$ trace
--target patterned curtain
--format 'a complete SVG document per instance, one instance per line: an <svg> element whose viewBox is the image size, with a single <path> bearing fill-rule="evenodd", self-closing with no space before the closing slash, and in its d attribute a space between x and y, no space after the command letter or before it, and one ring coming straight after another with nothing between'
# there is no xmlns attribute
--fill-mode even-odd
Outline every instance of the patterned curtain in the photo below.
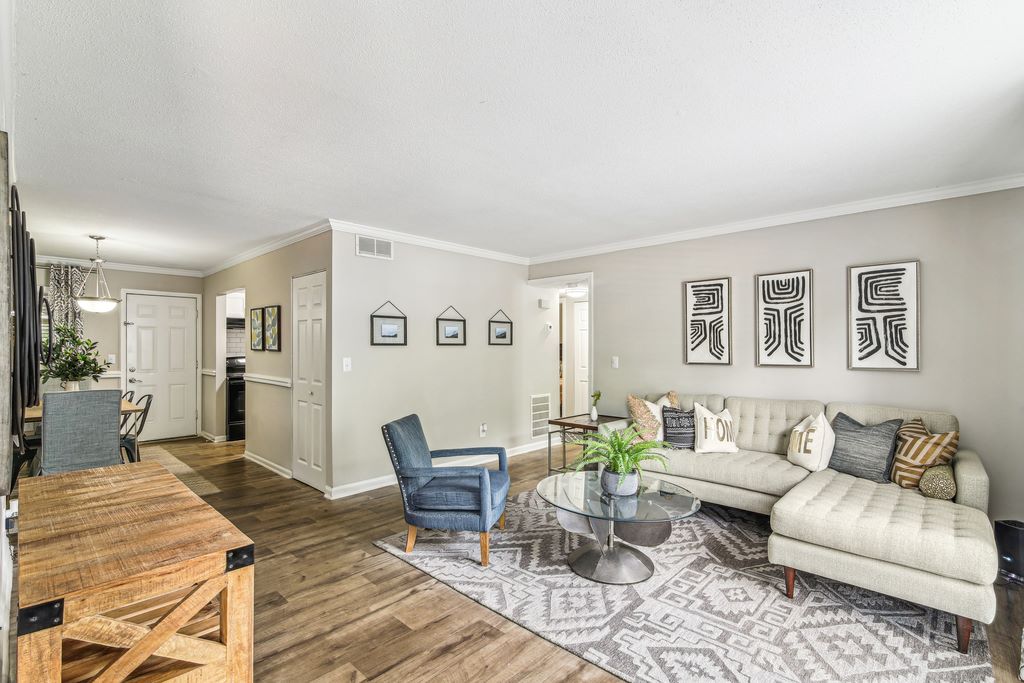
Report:
<svg viewBox="0 0 1024 683"><path fill-rule="evenodd" d="M81 318L81 310L74 299L84 280L83 271L78 266L60 265L53 264L49 269L49 286L46 296L49 301L54 325L73 325L80 335L84 332Z"/></svg>

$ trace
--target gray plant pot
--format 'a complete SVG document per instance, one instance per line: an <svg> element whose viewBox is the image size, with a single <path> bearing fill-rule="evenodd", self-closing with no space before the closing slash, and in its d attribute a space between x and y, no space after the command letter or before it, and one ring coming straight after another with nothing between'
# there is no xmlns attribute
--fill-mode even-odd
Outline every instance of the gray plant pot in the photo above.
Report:
<svg viewBox="0 0 1024 683"><path fill-rule="evenodd" d="M616 496L630 496L637 493L639 486L639 474L635 471L626 475L620 479L620 475L606 469L602 471L601 480L602 488L606 493Z"/></svg>

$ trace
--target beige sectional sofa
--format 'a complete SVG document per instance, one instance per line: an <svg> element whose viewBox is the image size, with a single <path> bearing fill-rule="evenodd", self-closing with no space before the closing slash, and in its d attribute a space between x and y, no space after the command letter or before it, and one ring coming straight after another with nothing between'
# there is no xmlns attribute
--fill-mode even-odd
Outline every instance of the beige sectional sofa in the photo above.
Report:
<svg viewBox="0 0 1024 683"><path fill-rule="evenodd" d="M735 424L738 453L695 453L691 450L661 449L667 464L650 461L648 473L683 486L704 501L771 515L772 534L768 544L769 560L784 567L788 596L793 597L798 569L956 614L958 645L966 653L973 619L990 624L995 616L994 582L997 571L997 552L988 516L988 477L976 452L961 449L952 463L958 491L953 501L936 500L892 483L881 484L828 469L812 473L787 461L786 454L791 429L804 417L824 411L830 422L840 411L868 426L893 419L920 417L931 432L959 430L957 419L951 414L851 403L831 403L687 394L680 394L680 404L689 411L697 401L715 413L728 408ZM625 427L628 421L605 424L603 431Z"/></svg>

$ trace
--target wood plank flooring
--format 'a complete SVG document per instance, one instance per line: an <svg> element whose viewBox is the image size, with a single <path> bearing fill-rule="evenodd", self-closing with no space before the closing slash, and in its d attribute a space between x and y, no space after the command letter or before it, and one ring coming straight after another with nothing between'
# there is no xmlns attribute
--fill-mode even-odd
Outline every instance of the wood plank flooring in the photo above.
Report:
<svg viewBox="0 0 1024 683"><path fill-rule="evenodd" d="M617 678L534 635L372 545L372 541L406 529L396 486L330 502L315 490L279 476L241 457L243 445L192 441L160 444L222 490L204 498L254 540L257 548L255 608L255 680L292 683L339 681L613 681ZM1017 682L1018 653L1024 618L1024 591L997 586L999 617L988 629L998 683ZM509 459L513 493L531 489L547 472L543 451Z"/></svg>

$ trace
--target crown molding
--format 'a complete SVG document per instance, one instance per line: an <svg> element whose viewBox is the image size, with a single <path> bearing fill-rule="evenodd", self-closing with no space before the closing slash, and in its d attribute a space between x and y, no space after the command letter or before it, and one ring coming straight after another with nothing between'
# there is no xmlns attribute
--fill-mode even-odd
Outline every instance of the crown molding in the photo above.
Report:
<svg viewBox="0 0 1024 683"><path fill-rule="evenodd" d="M202 276L206 277L231 267L317 235L332 229L329 220L321 220L296 232L274 240L269 241L261 245L235 255L202 272Z"/></svg>
<svg viewBox="0 0 1024 683"><path fill-rule="evenodd" d="M336 231L362 235L451 252L520 265L529 265L531 261L526 257L474 247L468 245L425 237L408 233L385 229L334 219L329 219L330 227Z"/></svg>
<svg viewBox="0 0 1024 683"><path fill-rule="evenodd" d="M540 264L709 237L872 211L1024 187L1024 173L1014 175L863 200L717 225L699 227L682 231L610 243L549 254L530 258L529 264Z"/></svg>
<svg viewBox="0 0 1024 683"><path fill-rule="evenodd" d="M103 270L114 270L134 272L200 278L204 276L203 271L152 266L103 261ZM44 265L72 265L87 268L91 266L91 261L87 259L68 258L44 255L37 255L36 260L37 266Z"/></svg>

